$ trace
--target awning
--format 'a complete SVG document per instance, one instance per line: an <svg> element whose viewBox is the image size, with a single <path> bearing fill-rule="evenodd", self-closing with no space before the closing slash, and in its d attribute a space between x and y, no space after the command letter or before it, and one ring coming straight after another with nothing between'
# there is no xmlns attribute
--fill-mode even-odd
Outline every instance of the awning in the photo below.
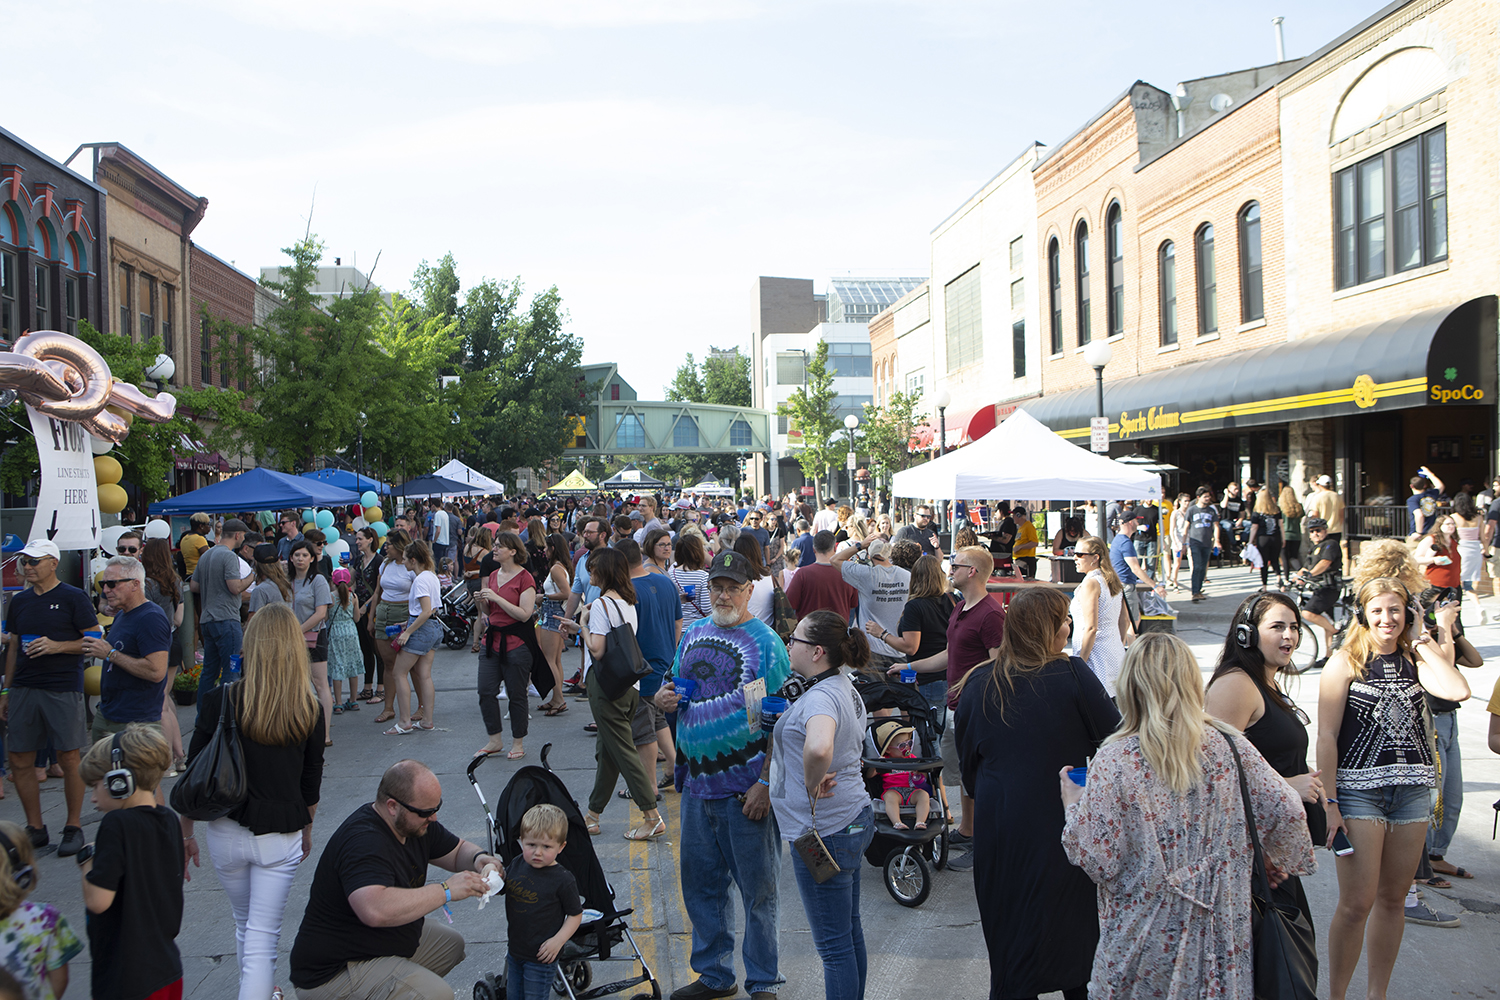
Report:
<svg viewBox="0 0 1500 1000"><path fill-rule="evenodd" d="M996 405L987 404L972 411L945 414L946 447L950 449L969 444L982 437L996 427ZM929 422L914 427L908 443L908 451L924 451L936 446L939 428Z"/></svg>
<svg viewBox="0 0 1500 1000"><path fill-rule="evenodd" d="M1483 296L1456 306L1441 307L1333 333L1273 345L1137 376L1111 378L1106 368L1104 409L1110 420L1111 440L1130 440L1427 406L1490 404L1496 399L1496 296ZM1093 385L1027 402L1023 409L1065 438L1086 445L1097 406Z"/></svg>
<svg viewBox="0 0 1500 1000"><path fill-rule="evenodd" d="M218 453L208 451L207 445L200 441L196 441L179 432L177 445L173 447L174 466L178 471L227 472L231 469L230 463Z"/></svg>

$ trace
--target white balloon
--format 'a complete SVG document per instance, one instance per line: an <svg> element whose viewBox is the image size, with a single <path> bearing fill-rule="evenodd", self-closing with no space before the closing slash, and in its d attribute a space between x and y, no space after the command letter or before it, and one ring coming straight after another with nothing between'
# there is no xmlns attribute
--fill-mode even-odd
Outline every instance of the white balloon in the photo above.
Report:
<svg viewBox="0 0 1500 1000"><path fill-rule="evenodd" d="M119 539L130 527L123 525L116 525L103 528L99 531L100 547L112 557L116 552Z"/></svg>
<svg viewBox="0 0 1500 1000"><path fill-rule="evenodd" d="M325 546L324 553L329 556L332 562L337 565L341 556L349 553L348 546L344 540L339 539L329 543Z"/></svg>
<svg viewBox="0 0 1500 1000"><path fill-rule="evenodd" d="M363 516L355 517L351 523L353 530L358 531L367 527L369 525Z"/></svg>
<svg viewBox="0 0 1500 1000"><path fill-rule="evenodd" d="M92 454L97 455L102 455L111 451L114 446L112 442L89 435L90 446Z"/></svg>
<svg viewBox="0 0 1500 1000"><path fill-rule="evenodd" d="M144 530L144 534L147 539L159 538L170 539L171 535L171 528L168 521L156 519L147 523Z"/></svg>

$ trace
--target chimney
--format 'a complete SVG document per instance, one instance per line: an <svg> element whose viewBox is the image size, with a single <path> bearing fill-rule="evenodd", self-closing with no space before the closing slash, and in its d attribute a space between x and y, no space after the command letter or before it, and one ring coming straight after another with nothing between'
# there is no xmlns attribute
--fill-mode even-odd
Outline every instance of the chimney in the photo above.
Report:
<svg viewBox="0 0 1500 1000"><path fill-rule="evenodd" d="M1279 63L1286 61L1283 26L1284 18L1280 16L1272 18L1272 23L1274 27L1276 50L1276 61Z"/></svg>

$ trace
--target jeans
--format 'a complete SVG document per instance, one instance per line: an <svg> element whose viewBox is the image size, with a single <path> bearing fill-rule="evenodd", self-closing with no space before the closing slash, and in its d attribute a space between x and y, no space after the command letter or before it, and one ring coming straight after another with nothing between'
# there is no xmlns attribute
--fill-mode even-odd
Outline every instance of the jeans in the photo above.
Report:
<svg viewBox="0 0 1500 1000"><path fill-rule="evenodd" d="M1432 716L1441 768L1441 797L1443 812L1441 823L1429 826L1427 837L1427 854L1442 858L1453 840L1462 807L1463 785L1460 748L1458 742L1456 712L1433 712Z"/></svg>
<svg viewBox="0 0 1500 1000"><path fill-rule="evenodd" d="M505 653L493 653L486 649L480 654L478 668L478 694L482 717L488 735L495 736L503 731L502 718L497 699L502 678L506 686L513 739L523 739L529 731L529 702L528 689L532 665L532 657L527 647L522 646ZM502 636L498 640L504 644L506 637Z"/></svg>
<svg viewBox="0 0 1500 1000"><path fill-rule="evenodd" d="M917 688L919 693L934 710L935 727L938 734L942 734L946 727L946 696L948 684L946 678L918 683Z"/></svg>
<svg viewBox="0 0 1500 1000"><path fill-rule="evenodd" d="M731 879L738 888L745 913L745 930L742 951L746 992L777 991L784 978L778 974L778 882L781 846L777 824L770 812L759 822L744 817L741 804L736 798L704 799L685 793L681 798L681 855L680 872L685 906L692 928L691 967L708 987L728 990L735 982L733 960L735 925L730 889Z"/></svg>
<svg viewBox="0 0 1500 1000"><path fill-rule="evenodd" d="M240 1000L263 1000L270 995L274 983L279 939L288 896L302 856L301 832L256 835L234 820L223 818L206 824L205 841L216 872L230 902L236 928Z"/></svg>
<svg viewBox="0 0 1500 1000"><path fill-rule="evenodd" d="M514 955L508 953L506 959L506 1000L549 1000L551 988L557 974L557 963L547 964L519 959Z"/></svg>
<svg viewBox="0 0 1500 1000"><path fill-rule="evenodd" d="M1191 592L1196 595L1202 593L1206 577L1210 555L1212 548L1210 543L1196 540L1189 538L1187 543L1191 558Z"/></svg>
<svg viewBox="0 0 1500 1000"><path fill-rule="evenodd" d="M801 858L793 856L791 862L816 949L823 963L826 1000L862 1000L865 994L867 957L859 909L863 853L874 836L873 809L867 805L865 810L844 832L820 835L833 859L842 870L823 883L817 883Z"/></svg>
<svg viewBox="0 0 1500 1000"><path fill-rule="evenodd" d="M243 639L242 627L238 620L200 622L200 630L203 642L204 658L198 689L199 699L219 684L222 673L227 669L230 656L241 652Z"/></svg>

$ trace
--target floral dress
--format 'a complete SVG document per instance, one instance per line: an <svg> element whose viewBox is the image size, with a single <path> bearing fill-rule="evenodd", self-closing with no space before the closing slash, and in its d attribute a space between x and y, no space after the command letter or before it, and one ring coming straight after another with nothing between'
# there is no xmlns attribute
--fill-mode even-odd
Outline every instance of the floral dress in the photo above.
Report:
<svg viewBox="0 0 1500 1000"><path fill-rule="evenodd" d="M330 680L341 680L363 675L364 666L357 629L353 617L353 612L356 602L355 594L351 591L346 604L341 605L335 600L331 607L328 644L328 676Z"/></svg>
<svg viewBox="0 0 1500 1000"><path fill-rule="evenodd" d="M47 973L63 968L83 951L83 947L66 920L53 906L24 900L11 915L0 922L0 965L16 977L33 1000L56 1000Z"/></svg>
<svg viewBox="0 0 1500 1000"><path fill-rule="evenodd" d="M1088 989L1091 1000L1221 998L1252 1000L1254 994L1250 888L1253 857L1234 758L1222 732L1209 726L1203 740L1203 782L1183 794L1174 793L1155 777L1134 735L1106 744L1092 762L1082 800L1067 807L1062 842L1069 859L1097 883L1100 936ZM1295 791L1242 736L1233 736L1243 764L1261 843L1268 862L1295 876L1316 871L1303 805Z"/></svg>

